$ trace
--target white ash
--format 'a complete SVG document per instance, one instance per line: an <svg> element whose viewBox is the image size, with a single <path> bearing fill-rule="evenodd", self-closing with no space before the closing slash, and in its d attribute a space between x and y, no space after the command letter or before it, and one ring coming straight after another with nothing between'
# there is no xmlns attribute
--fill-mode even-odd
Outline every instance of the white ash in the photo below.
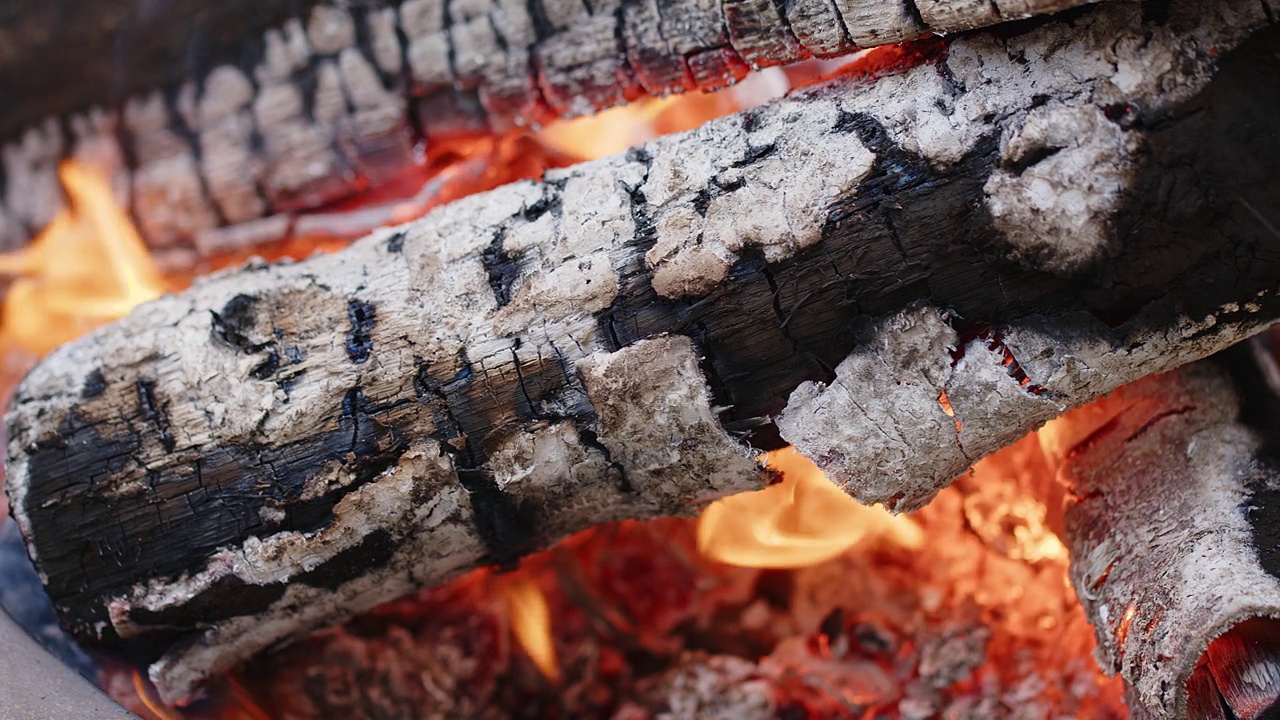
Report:
<svg viewBox="0 0 1280 720"><path fill-rule="evenodd" d="M727 435L711 407L712 399L691 340L682 336L661 336L636 343L615 353L589 356L577 364L589 396L598 399L595 403L600 442L609 449L611 458L628 469L629 484L649 501L657 503L666 514L690 515L707 503L731 493L756 488L762 476L749 447Z"/></svg>
<svg viewBox="0 0 1280 720"><path fill-rule="evenodd" d="M1032 110L1014 133L1002 140L1001 157L1003 166L1019 166L1019 170L999 169L988 179L985 191L993 223L1011 247L1010 257L1026 265L1039 266L1058 273L1068 273L1088 266L1103 254L1115 232L1110 219L1119 205L1133 173L1139 143L1095 106L1042 108Z"/></svg>
<svg viewBox="0 0 1280 720"><path fill-rule="evenodd" d="M822 468L832 479L865 504L882 503L899 512L919 508L969 465L1064 412L1151 373L1163 372L1203 357L1258 330L1236 325L1224 335L1196 338L1200 332L1216 324L1218 314L1244 309L1234 304L1201 318L1182 317L1172 328L1127 338L1116 346L1092 316L1060 317L1049 328L1029 321L999 327L1000 340L1031 382L1023 384L1008 373L1004 353L992 351L985 337L968 342L959 361L952 359L957 337L943 310L920 305L879 321L874 340L840 363L833 384L805 383L793 391L777 423L783 437ZM945 392L955 418L944 412L940 399ZM882 381L887 376L895 379L891 387Z"/></svg>
<svg viewBox="0 0 1280 720"><path fill-rule="evenodd" d="M762 124L745 133L736 127L742 120L732 117L712 122L667 144L655 145L649 176L642 189L655 214L656 242L646 255L646 264L654 270L654 287L660 297L675 298L702 294L717 286L745 247L760 248L769 262L777 262L819 243L828 205L851 190L870 170L875 158L854 133L836 132L840 105L827 99L812 99L802 104L786 100L774 103ZM711 198L702 213L694 209L694 195L710 186L733 188ZM753 148L776 148L759 159L748 159ZM712 147L711 154L693 148Z"/></svg>

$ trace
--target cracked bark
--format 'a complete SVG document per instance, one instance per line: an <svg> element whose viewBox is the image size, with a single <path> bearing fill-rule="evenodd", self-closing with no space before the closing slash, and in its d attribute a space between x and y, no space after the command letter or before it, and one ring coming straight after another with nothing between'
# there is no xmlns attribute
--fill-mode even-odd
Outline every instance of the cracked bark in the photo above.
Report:
<svg viewBox="0 0 1280 720"><path fill-rule="evenodd" d="M1127 680L1129 704L1137 718L1263 717L1280 696L1280 683L1260 670L1280 652L1266 619L1280 620L1280 548L1275 539L1280 470L1274 458L1276 396L1234 351L1235 357L1206 361L1129 385L1097 403L1063 418L1042 432L1070 497L1065 518L1065 538L1072 554L1071 579L1096 631L1098 663L1110 674L1119 673ZM1206 648L1228 630L1253 645L1263 664L1250 671L1248 661L1235 665ZM1224 695L1237 714L1224 715L1221 706ZM1191 686L1189 710L1188 682L1195 670L1200 676Z"/></svg>
<svg viewBox="0 0 1280 720"><path fill-rule="evenodd" d="M1168 21L1143 20L1136 5L1117 3L1013 37L961 37L932 62L871 83L841 81L631 152L462 200L404 227L378 233L339 255L218 275L55 352L26 378L11 409L8 483L12 509L59 613L76 633L133 648L171 701L262 648L481 564L506 563L580 528L620 518L690 513L716 497L760 484L751 450L793 441L859 498L916 507L977 458L1064 411L1139 377L1197 359L1263 328L1280 314L1280 241L1269 218L1280 198L1273 169L1277 31L1255 2L1196 3L1172 2Z"/></svg>
<svg viewBox="0 0 1280 720"><path fill-rule="evenodd" d="M451 4L437 0L355 4L330 0L255 2L249 12L231 4L211 9L197 0L176 0L154 7L84 2L38 3L22 0L0 16L0 96L7 99L0 134L0 247L18 247L50 220L63 201L54 173L59 159L72 155L109 173L147 241L157 248L192 247L204 253L279 238L288 232L294 215L395 177L416 163L415 138L431 145L456 134L486 132L592 113L639 97L725 87L752 69L815 57L833 57L934 32L948 33L1062 10L1100 0L1001 0L997 3L924 2L917 7L903 0L806 0L786 8L769 0L657 0L596 3L496 0Z"/></svg>

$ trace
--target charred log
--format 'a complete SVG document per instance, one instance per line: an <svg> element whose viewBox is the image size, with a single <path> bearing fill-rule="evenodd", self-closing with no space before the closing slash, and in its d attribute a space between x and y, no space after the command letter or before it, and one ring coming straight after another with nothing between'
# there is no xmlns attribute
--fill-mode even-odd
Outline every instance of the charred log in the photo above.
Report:
<svg viewBox="0 0 1280 720"><path fill-rule="evenodd" d="M73 154L112 172L146 239L160 248L178 244L217 249L234 239L272 239L286 230L288 214L344 197L354 188L382 183L415 164L415 138L431 145L449 136L502 129L590 113L643 96L725 87L756 68L814 57L832 57L933 32L948 33L1053 12L1099 0L1000 0L996 2L814 0L785 4L766 1L606 2L495 0L453 4L436 0L372 3L323 1L208 4L186 0L161 4L64 2L18 2L0 16L0 94L7 104L0 121L0 246L16 246L49 221L62 202L54 171L60 158Z"/></svg>
<svg viewBox="0 0 1280 720"><path fill-rule="evenodd" d="M1099 661L1108 672L1122 674L1129 684L1129 703L1139 718L1261 718L1280 710L1280 566L1280 548L1274 541L1275 496L1280 477L1264 432L1249 426L1246 395L1258 393L1257 385L1237 386L1219 364L1205 362L1127 386L1099 403L1057 422L1050 432L1060 459L1059 476L1071 495L1065 519L1067 541L1072 553L1071 579L1097 632Z"/></svg>
<svg viewBox="0 0 1280 720"><path fill-rule="evenodd" d="M960 38L934 62L872 84L838 83L611 158L462 200L410 225L371 236L342 254L291 265L250 267L142 307L125 320L54 353L26 379L11 409L8 486L12 508L59 612L80 635L127 644L158 660L151 673L170 700L272 643L481 564L506 563L580 528L620 518L690 513L720 495L758 485L752 450L792 441L860 499L916 508L972 462L1063 411L1140 377L1199 358L1255 332L1280 315L1279 187L1273 169L1277 32L1257 2L1231 1L1205 8L1191 1L1172 3L1170 25L1142 20L1136 7L1120 3L1013 38Z"/></svg>

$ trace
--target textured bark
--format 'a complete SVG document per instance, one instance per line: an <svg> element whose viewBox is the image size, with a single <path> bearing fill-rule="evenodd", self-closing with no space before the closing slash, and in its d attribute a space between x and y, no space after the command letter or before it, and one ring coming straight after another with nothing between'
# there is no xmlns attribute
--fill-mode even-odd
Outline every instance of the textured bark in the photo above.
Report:
<svg viewBox="0 0 1280 720"><path fill-rule="evenodd" d="M1062 10L1099 0L1005 0L976 2L887 0L804 0L791 4L760 0L662 0L583 2L576 0L404 0L400 2L227 2L210 9L195 0L156 3L73 0L39 4L22 0L0 18L0 98L6 98L0 132L0 246L17 246L48 221L62 202L54 171L61 157L75 155L112 173L122 201L129 203L144 237L156 247L192 246L204 251L250 240L268 241L288 232L290 215L383 182L415 164L417 139L429 145L455 134L485 132L591 113L642 96L724 87L756 68L814 57L832 57L933 32L948 33Z"/></svg>
<svg viewBox="0 0 1280 720"><path fill-rule="evenodd" d="M1251 413L1242 393L1260 394L1256 377L1237 387L1221 366L1207 361L1130 385L1056 425L1052 434L1060 464L1058 477L1067 484L1071 497L1066 514L1066 538L1072 554L1071 579L1097 633L1099 662L1108 673L1121 673L1129 684L1129 705L1142 704L1145 717L1188 718L1188 681L1213 639L1254 617L1280 619L1280 547L1275 538L1280 507L1280 471L1269 447L1275 433L1275 404L1254 400ZM1214 669L1218 687L1240 696L1228 674L1237 669L1222 661ZM1196 688L1198 705L1221 706L1213 682ZM1273 702L1280 693L1280 685L1256 688ZM1267 683L1265 675L1254 673L1235 682ZM1266 423L1265 433L1248 424L1259 419ZM1269 639L1268 652L1275 653L1274 639Z"/></svg>
<svg viewBox="0 0 1280 720"><path fill-rule="evenodd" d="M748 450L793 441L858 497L917 507L970 463L1062 411L1141 376L1204 356L1263 327L1280 313L1280 236L1274 232L1280 189L1273 171L1277 32L1257 2L1228 1L1205 8L1190 0L1172 3L1167 23L1120 3L1013 38L962 37L933 62L872 83L835 83L646 147L460 201L407 226L378 233L339 255L223 275L136 310L129 318L55 352L28 376L11 408L8 485L12 508L56 605L74 631L164 654L151 673L169 699L272 643L480 564L509 561L580 527L622 517L691 512L713 498L761 482Z"/></svg>

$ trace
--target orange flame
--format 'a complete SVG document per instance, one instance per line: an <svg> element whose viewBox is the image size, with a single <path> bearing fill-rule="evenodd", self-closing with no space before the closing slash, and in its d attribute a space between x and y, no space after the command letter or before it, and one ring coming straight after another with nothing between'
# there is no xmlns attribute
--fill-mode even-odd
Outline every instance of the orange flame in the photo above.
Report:
<svg viewBox="0 0 1280 720"><path fill-rule="evenodd" d="M539 131L536 136L539 143L584 161L621 153L659 136L694 129L713 119L756 106L784 94L796 83L812 79L832 68L823 63L807 63L789 73L777 67L754 73L726 91L708 93L698 92L661 98L647 97L591 115L553 123Z"/></svg>
<svg viewBox="0 0 1280 720"><path fill-rule="evenodd" d="M919 547L923 541L922 533L914 522L904 517L895 517L880 507L863 506L846 494L828 479L817 466L791 447L762 455L764 465L782 473L782 481L760 491L739 494L717 501L704 511L698 524L698 548L706 557L733 565L777 569L806 567L832 559L861 541L879 536L906 547Z"/></svg>
<svg viewBox="0 0 1280 720"><path fill-rule="evenodd" d="M14 277L0 316L0 343L43 354L97 326L126 315L136 304L159 297L164 287L145 247L127 216L118 206L106 181L85 168L69 161L60 167L59 176L68 198L68 204L26 249L0 256L0 274Z"/></svg>
<svg viewBox="0 0 1280 720"><path fill-rule="evenodd" d="M160 700L150 682L139 673L135 669L132 673L132 682L133 688L141 702L150 713L160 720L182 720L182 715L177 711L170 708Z"/></svg>
<svg viewBox="0 0 1280 720"><path fill-rule="evenodd" d="M559 681L560 671L555 645L552 639L550 613L545 596L536 583L523 576L499 585L507 605L513 635L518 643L530 658L541 674L553 683Z"/></svg>

